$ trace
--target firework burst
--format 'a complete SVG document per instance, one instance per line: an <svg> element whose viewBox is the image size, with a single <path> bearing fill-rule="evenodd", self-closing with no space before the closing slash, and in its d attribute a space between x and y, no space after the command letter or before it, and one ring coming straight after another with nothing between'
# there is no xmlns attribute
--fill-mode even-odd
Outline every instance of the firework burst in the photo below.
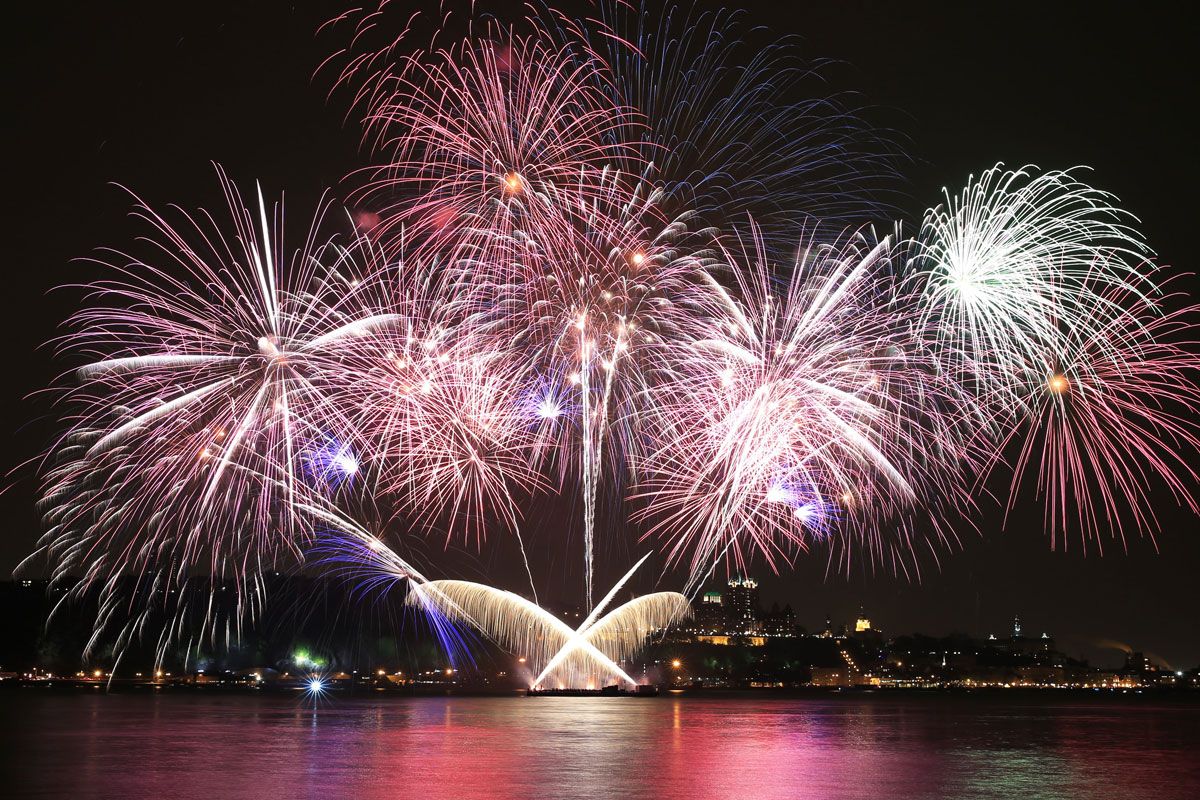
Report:
<svg viewBox="0 0 1200 800"><path fill-rule="evenodd" d="M335 240L318 239L327 206L323 203L302 246L288 254L281 237L282 207L269 208L259 192L257 207L246 208L235 186L217 169L231 212L226 228L204 213L173 223L142 203L134 214L151 227L141 257L110 250L97 260L113 275L88 287L90 303L73 317L60 349L84 364L73 372L77 382L63 398L71 428L54 449L43 500L49 529L44 542L60 577L83 574L79 592L127 573L164 571L183 581L192 569L244 577L301 558L306 532L293 524L287 508L307 490L304 479L334 436L345 455L364 441L341 408L322 391L343 350L366 332L388 326L394 318L370 297L371 284Z"/></svg>
<svg viewBox="0 0 1200 800"><path fill-rule="evenodd" d="M721 557L741 568L751 552L761 554L772 567L829 535L839 517L852 526L911 506L935 484L944 491L955 489L937 469L962 455L953 444L936 436L942 426L933 390L921 384L931 373L909 341L903 311L894 302L889 263L894 254L894 242L862 233L849 235L833 246L810 242L802 246L790 280L777 277L758 238L749 251L721 251L735 288L729 291L712 279L709 304L700 312L707 332L676 352L666 380L647 404L662 435L645 464L645 479L639 493L647 503L640 515L669 540L669 559L687 558L693 580L701 579Z"/></svg>
<svg viewBox="0 0 1200 800"><path fill-rule="evenodd" d="M999 164L968 183L962 192L926 214L913 260L924 288L925 319L949 372L997 408L1012 408L1022 400L1022 389L1032 375L1040 376L1047 355L1061 359L1072 337L1086 337L1124 313L1107 290L1120 289L1124 298L1153 292L1143 267L1150 252L1132 226L1134 218L1114 205L1114 198L1078 180L1073 171L1039 171L1032 167L1011 171Z"/></svg>
<svg viewBox="0 0 1200 800"><path fill-rule="evenodd" d="M1040 379L1027 384L1029 416L1014 422L1011 436L1024 435L1008 501L1010 512L1022 493L1023 484L1033 483L1045 507L1045 525L1053 544L1067 545L1066 532L1078 531L1085 549L1090 543L1103 550L1105 531L1124 544L1127 529L1152 536L1158 527L1153 500L1154 487L1165 487L1178 503L1196 514L1199 510L1193 489L1198 478L1191 458L1200 452L1200 427L1196 422L1200 406L1200 360L1194 355L1196 306L1164 310L1165 300L1153 301L1128 290L1110 287L1100 289L1105 307L1123 309L1103 323L1072 328L1061 354L1047 354Z"/></svg>
<svg viewBox="0 0 1200 800"><path fill-rule="evenodd" d="M653 164L672 214L688 212L727 232L750 233L746 222L750 215L774 256L787 258L798 226L817 222L833 231L868 221L883 207L879 201L896 183L897 149L881 129L867 122L850 95L829 96L828 75L834 64L800 59L798 40L776 37L752 25L747 11L706 11L676 7L657 14L646 4L602 0L596 4L600 23L585 19L564 25L569 40L588 42L590 52L601 54L613 78L605 87L618 106L636 109L644 123L634 131L642 160Z"/></svg>
<svg viewBox="0 0 1200 800"><path fill-rule="evenodd" d="M633 115L601 92L603 64L582 56L577 48L557 46L543 37L522 37L498 29L483 38L471 38L436 52L430 59L403 58L371 77L364 121L366 135L380 166L366 170L358 200L379 210L384 220L377 233L382 236L403 229L405 241L442 253L464 246L476 250L498 234L536 234L544 225L554 225L567 209L554 205L544 195L556 189L587 195L609 191L603 177L612 171L639 172L626 130L634 124ZM500 258L484 257L481 262L493 266L502 263Z"/></svg>

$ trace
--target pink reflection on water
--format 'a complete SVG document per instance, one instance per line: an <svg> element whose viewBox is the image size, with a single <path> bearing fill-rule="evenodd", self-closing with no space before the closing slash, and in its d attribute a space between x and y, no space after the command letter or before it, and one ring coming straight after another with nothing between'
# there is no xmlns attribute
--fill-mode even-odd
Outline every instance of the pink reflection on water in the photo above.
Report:
<svg viewBox="0 0 1200 800"><path fill-rule="evenodd" d="M1101 702L1078 704L946 696L665 697L655 698L335 698L316 709L280 697L11 695L6 709L23 723L3 729L0 754L9 775L17 764L25 781L5 785L10 796L158 797L418 798L652 798L659 800L710 798L813 798L949 797L1184 798L1200 778L1193 748L1200 732L1200 705Z"/></svg>

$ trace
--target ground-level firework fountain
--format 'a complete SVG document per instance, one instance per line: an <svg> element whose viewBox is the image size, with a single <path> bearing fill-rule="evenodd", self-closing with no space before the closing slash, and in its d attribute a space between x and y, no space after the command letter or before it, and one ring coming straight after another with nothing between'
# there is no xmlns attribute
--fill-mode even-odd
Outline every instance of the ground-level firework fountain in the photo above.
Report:
<svg viewBox="0 0 1200 800"><path fill-rule="evenodd" d="M414 585L408 599L410 603L455 622L469 624L528 661L533 668L540 670L530 683L530 689L549 688L595 689L615 683L631 686L639 683L616 662L633 657L649 636L685 616L690 608L686 596L673 592L660 592L638 597L604 613L623 586L649 556L644 556L595 606L575 630L548 611L514 593L467 581L441 580Z"/></svg>

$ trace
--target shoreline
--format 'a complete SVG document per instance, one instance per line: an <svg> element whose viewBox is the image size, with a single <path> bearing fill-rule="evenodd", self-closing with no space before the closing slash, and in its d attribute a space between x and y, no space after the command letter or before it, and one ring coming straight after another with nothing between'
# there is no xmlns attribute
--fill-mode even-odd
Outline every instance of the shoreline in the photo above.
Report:
<svg viewBox="0 0 1200 800"><path fill-rule="evenodd" d="M1021 698L1036 697L1130 699L1192 699L1200 706L1200 693L1184 689L1154 688L952 687L923 688L905 687L836 688L822 687L755 688L681 688L660 688L658 698L727 699L747 700L786 699L994 698ZM7 681L0 681L0 693L46 693L58 696L75 695L167 696L190 697L202 695L228 697L303 697L310 694L301 686L160 685L119 683L109 686L103 682L85 681ZM525 688L419 687L390 688L334 686L321 691L320 698L391 700L395 698L526 698ZM653 699L632 695L613 695L618 698Z"/></svg>

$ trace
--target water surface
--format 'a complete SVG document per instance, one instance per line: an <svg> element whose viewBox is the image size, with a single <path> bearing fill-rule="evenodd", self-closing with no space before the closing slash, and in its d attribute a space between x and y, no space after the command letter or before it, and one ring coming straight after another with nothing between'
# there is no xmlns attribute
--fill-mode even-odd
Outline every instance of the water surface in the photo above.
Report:
<svg viewBox="0 0 1200 800"><path fill-rule="evenodd" d="M1200 705L1195 698L1036 696L854 695L613 698L428 697L333 698L317 707L284 696L83 694L23 690L0 693L0 794L10 797L137 798L547 798L653 798L659 800L714 798L1192 798L1200 796Z"/></svg>

